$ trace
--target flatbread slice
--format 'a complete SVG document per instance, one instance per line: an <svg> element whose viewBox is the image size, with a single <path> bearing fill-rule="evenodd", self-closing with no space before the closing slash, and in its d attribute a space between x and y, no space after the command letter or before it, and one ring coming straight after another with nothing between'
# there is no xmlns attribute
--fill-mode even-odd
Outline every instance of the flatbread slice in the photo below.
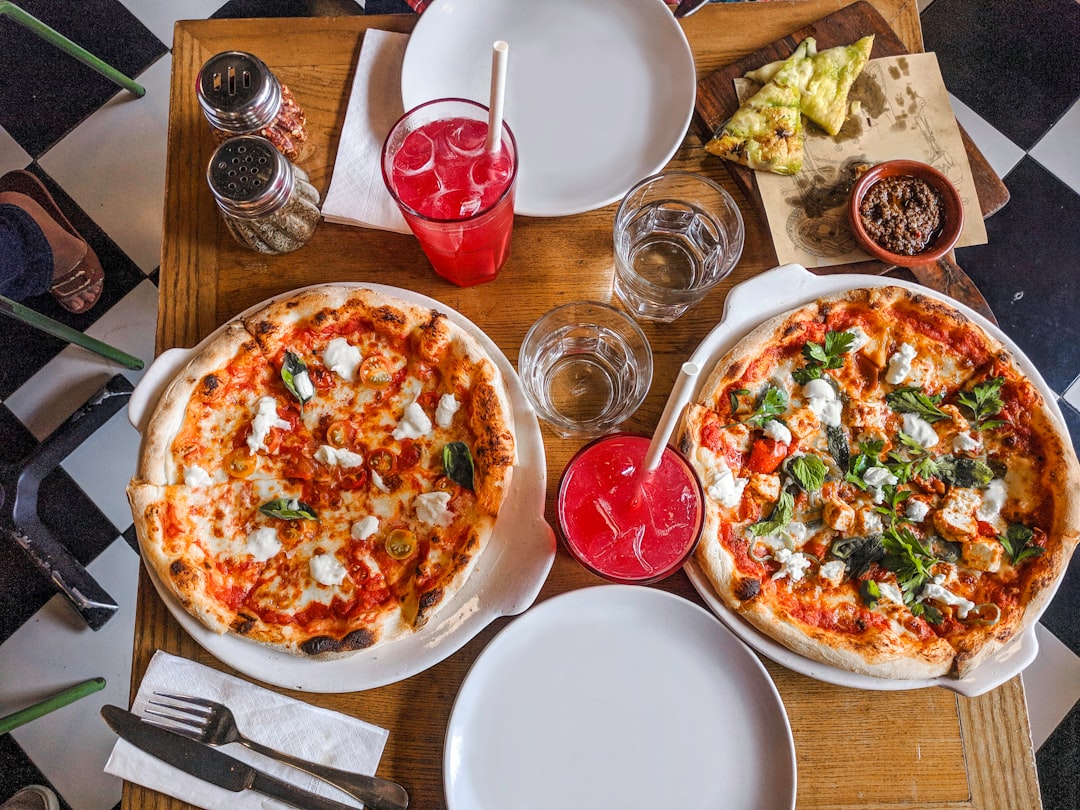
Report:
<svg viewBox="0 0 1080 810"><path fill-rule="evenodd" d="M803 41L764 87L744 102L705 146L707 152L757 170L764 170L785 175L794 175L801 169L803 160L803 130L800 112L801 87L809 77L810 64L807 54L812 39Z"/></svg>

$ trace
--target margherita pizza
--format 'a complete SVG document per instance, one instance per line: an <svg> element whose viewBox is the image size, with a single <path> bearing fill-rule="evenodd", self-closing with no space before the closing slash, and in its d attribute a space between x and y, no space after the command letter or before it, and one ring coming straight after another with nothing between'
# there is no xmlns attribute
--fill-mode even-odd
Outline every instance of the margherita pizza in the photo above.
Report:
<svg viewBox="0 0 1080 810"><path fill-rule="evenodd" d="M767 321L741 340L715 367L698 402L690 405L679 438L680 449L694 462L707 494L707 519L696 559L721 600L763 632L804 656L862 674L900 680L965 674L1036 620L1067 565L1080 531L1080 471L1070 442L1037 390L1001 343L957 310L935 298L894 286L854 290L822 299Z"/></svg>
<svg viewBox="0 0 1080 810"><path fill-rule="evenodd" d="M141 547L148 565L187 610L216 632L231 633L298 655L327 659L386 643L419 629L463 584L487 542L508 489L515 460L514 422L500 372L477 341L443 314L363 288L328 285L304 291L227 325L192 359L164 393L146 429L137 472L128 490Z"/></svg>

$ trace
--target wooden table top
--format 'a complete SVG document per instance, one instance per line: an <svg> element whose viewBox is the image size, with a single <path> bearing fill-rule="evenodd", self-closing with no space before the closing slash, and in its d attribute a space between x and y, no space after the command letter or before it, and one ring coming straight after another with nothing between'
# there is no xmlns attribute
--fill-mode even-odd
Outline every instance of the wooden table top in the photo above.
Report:
<svg viewBox="0 0 1080 810"><path fill-rule="evenodd" d="M257 53L293 91L308 114L312 146L301 162L322 194L327 190L363 30L372 27L408 32L417 19L411 16L181 21L175 31L157 349L192 345L236 313L275 294L319 282L366 281L390 284L430 295L479 324L514 363L527 326L553 305L580 299L611 300L613 206L564 219L517 218L512 256L495 282L462 290L434 276L413 237L322 222L308 246L293 254L270 258L239 247L225 230L203 177L214 143L195 100L194 79L203 62L218 51L238 49ZM965 698L941 688L887 692L862 691L817 682L765 660L789 715L796 748L799 808L1039 808L1041 804L1022 685L1019 676L979 698ZM294 697L361 718L391 731L377 774L403 782L418 810L445 807L441 766L444 730L457 689L478 653L510 619L498 619L447 660L402 682L362 692L326 695L289 692ZM775 265L767 231L723 168L704 152L693 127L670 167L704 173L728 188L746 213L746 249L734 273L698 307L672 325L643 324L655 355L655 375L648 399L625 427L651 433L680 366L720 318L729 288ZM699 77L846 5L849 0L803 0L762 4L711 5L681 22L695 54ZM142 571L134 645L133 694L155 650L160 649L232 672L203 651L172 617ZM911 51L923 50L916 0L872 0ZM539 599L601 582L570 559L561 546ZM553 524L553 484L581 440L562 440L543 427L548 467L547 519ZM183 803L128 782L122 805L129 810L184 807ZM682 572L656 586L703 604Z"/></svg>

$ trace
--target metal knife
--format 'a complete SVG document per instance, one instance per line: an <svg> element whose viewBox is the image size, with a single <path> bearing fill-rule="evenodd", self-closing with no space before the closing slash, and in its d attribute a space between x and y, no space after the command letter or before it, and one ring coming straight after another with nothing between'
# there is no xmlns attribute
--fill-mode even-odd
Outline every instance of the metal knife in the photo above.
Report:
<svg viewBox="0 0 1080 810"><path fill-rule="evenodd" d="M109 726L121 737L142 750L163 761L200 779L233 792L250 789L304 810L356 810L352 806L319 796L264 773L243 762L195 741L145 722L139 716L116 706L106 705L101 708L101 715Z"/></svg>

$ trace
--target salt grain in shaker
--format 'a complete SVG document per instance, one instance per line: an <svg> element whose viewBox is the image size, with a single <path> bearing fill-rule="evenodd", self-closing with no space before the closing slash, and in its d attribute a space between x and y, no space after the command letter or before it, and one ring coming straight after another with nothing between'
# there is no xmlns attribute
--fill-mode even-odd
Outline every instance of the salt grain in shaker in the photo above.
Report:
<svg viewBox="0 0 1080 810"><path fill-rule="evenodd" d="M207 179L228 229L241 244L263 253L278 254L290 252L303 246L314 232L320 217L318 192L308 181L308 176L303 170L291 164L269 140L260 136L248 135L228 139L215 150L207 169Z"/></svg>
<svg viewBox="0 0 1080 810"><path fill-rule="evenodd" d="M264 62L252 54L239 51L227 51L213 56L202 67L196 81L197 100L219 141L238 135L257 134L267 138L291 161L299 159L301 146L307 139L306 116L288 88L281 84Z"/></svg>

